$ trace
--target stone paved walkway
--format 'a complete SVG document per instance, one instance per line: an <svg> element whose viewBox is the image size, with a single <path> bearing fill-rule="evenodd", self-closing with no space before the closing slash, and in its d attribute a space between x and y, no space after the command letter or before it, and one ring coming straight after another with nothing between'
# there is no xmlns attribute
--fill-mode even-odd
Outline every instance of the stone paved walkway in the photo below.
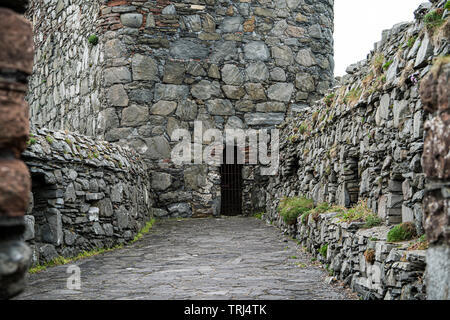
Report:
<svg viewBox="0 0 450 320"><path fill-rule="evenodd" d="M67 265L50 268L38 274L30 275L27 290L17 299L181 299L294 299L298 300L327 299L351 299L350 295L340 287L326 284L324 280L327 274L324 270L310 263L310 258L300 250L295 242L282 235L278 229L254 218L233 217L216 219L170 220L157 222L151 231L139 241L122 249L75 262L81 269L82 288L78 291L66 289L67 275Z"/></svg>

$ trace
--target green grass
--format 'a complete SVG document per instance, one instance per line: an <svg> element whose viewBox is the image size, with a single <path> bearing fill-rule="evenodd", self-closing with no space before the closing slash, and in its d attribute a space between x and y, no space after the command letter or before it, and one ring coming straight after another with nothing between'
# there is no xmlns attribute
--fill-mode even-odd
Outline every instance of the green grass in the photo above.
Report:
<svg viewBox="0 0 450 320"><path fill-rule="evenodd" d="M323 256L325 259L327 255L328 245L329 244L326 244L322 246L319 250L319 254Z"/></svg>
<svg viewBox="0 0 450 320"><path fill-rule="evenodd" d="M413 36L409 38L407 42L407 46L410 48L412 48L414 45L417 39L417 36Z"/></svg>
<svg viewBox="0 0 450 320"><path fill-rule="evenodd" d="M424 20L426 28L430 31L432 31L436 28L440 27L445 21L446 20L442 18L442 9L436 9L425 15Z"/></svg>
<svg viewBox="0 0 450 320"><path fill-rule="evenodd" d="M329 107L333 104L335 97L335 93L333 93L325 97L324 101L327 106Z"/></svg>
<svg viewBox="0 0 450 320"><path fill-rule="evenodd" d="M391 60L387 62L383 65L383 69L385 70L389 70L388 69L393 62L393 60Z"/></svg>
<svg viewBox="0 0 450 320"><path fill-rule="evenodd" d="M29 146L35 144L37 142L36 138L30 137L28 141L27 140L27 145Z"/></svg>
<svg viewBox="0 0 450 320"><path fill-rule="evenodd" d="M314 207L314 203L312 199L310 199L303 197L298 197L288 198L284 197L280 202L278 207L278 211L280 215L287 224L291 225L295 223L298 217L306 212L310 211Z"/></svg>
<svg viewBox="0 0 450 320"><path fill-rule="evenodd" d="M416 235L416 229L414 224L410 222L406 222L396 226L389 231L387 235L387 242L398 242L405 241L413 239Z"/></svg>
<svg viewBox="0 0 450 320"><path fill-rule="evenodd" d="M262 220L262 218L264 214L262 211L261 213L257 213L252 216L257 219Z"/></svg>
<svg viewBox="0 0 450 320"><path fill-rule="evenodd" d="M450 1L447 1L444 7L444 9L450 10Z"/></svg>
<svg viewBox="0 0 450 320"><path fill-rule="evenodd" d="M364 228L368 228L367 229L375 227L381 225L383 221L382 220L382 219L375 214L370 214L365 217L365 222Z"/></svg>
<svg viewBox="0 0 450 320"><path fill-rule="evenodd" d="M46 138L47 142L50 144L52 144L54 140L53 139L51 136L47 135Z"/></svg>
<svg viewBox="0 0 450 320"><path fill-rule="evenodd" d="M134 243L142 238L143 236L144 235L149 232L149 231L153 226L157 219L153 218L148 222L146 224L138 233L130 243Z"/></svg>
<svg viewBox="0 0 450 320"><path fill-rule="evenodd" d="M29 273L34 274L32 273L37 273L45 270L49 267L68 264L76 261L94 256L115 250L120 249L124 246L122 245L118 245L107 249L103 248L99 248L89 251L84 251L79 254L75 257L67 258L60 256L44 264L35 266L29 269Z"/></svg>
<svg viewBox="0 0 450 320"><path fill-rule="evenodd" d="M367 203L364 201L360 200L357 205L349 209L344 209L344 211L339 214L338 217L340 218L341 222L366 222L366 219L367 220L369 216L372 221L376 219L373 218L374 213L372 212L370 208L368 208Z"/></svg>

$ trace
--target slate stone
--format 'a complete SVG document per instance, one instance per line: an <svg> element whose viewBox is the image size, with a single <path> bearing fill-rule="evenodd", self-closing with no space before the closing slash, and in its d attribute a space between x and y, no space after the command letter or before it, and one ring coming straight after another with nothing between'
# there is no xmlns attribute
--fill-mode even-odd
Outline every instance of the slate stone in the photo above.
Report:
<svg viewBox="0 0 450 320"><path fill-rule="evenodd" d="M158 74L158 70L156 61L153 58L139 54L135 54L132 60L133 80L138 81L156 81L159 79Z"/></svg>
<svg viewBox="0 0 450 320"><path fill-rule="evenodd" d="M172 58L185 60L194 59L202 59L207 57L209 53L208 49L200 43L196 41L184 39L180 39L171 43L171 46L169 51Z"/></svg>

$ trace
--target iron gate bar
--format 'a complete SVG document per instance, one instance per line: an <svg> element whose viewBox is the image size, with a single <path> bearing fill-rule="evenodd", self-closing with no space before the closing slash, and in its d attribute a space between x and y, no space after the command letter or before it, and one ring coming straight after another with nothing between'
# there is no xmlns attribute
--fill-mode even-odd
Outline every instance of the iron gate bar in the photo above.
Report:
<svg viewBox="0 0 450 320"><path fill-rule="evenodd" d="M234 159L234 163L230 164L226 162L226 151L224 151L224 162L221 166L221 214L227 216L233 216L242 214L242 171L243 165L237 164L237 148L235 148Z"/></svg>

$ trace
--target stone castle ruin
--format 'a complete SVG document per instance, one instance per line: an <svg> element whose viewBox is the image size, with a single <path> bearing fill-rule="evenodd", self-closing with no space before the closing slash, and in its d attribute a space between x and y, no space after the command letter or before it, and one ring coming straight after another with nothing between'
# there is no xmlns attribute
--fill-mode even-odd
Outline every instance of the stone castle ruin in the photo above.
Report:
<svg viewBox="0 0 450 320"><path fill-rule="evenodd" d="M47 262L60 256L69 257L93 248L110 248L130 241L150 218L249 215L264 212L264 217L295 237L312 253L327 244L327 254L318 259L334 268L334 274L366 298L383 299L416 299L448 297L448 274L449 158L443 154L448 148L448 99L449 9L445 9L446 1L425 2L415 13L415 21L399 24L386 31L366 60L350 66L342 79L334 79L333 42L333 0L194 0L188 1L148 0L61 0L55 1L31 0L25 15L32 25L35 51L33 68L0 63L0 85L10 82L10 69L20 70L12 75L24 86L23 76L29 75L27 96L31 131L25 151L28 129L16 121L20 115L12 113L0 130L0 169L10 160L20 166L19 153L28 167L31 179L11 176L23 188L15 194L24 203L15 211L0 204L0 216L8 217L2 225L8 227L15 215L24 230L19 232L32 251L24 254L34 264ZM179 128L192 134L193 149L207 147L208 139L196 144L194 134L202 136L210 129L280 130L280 169L273 175L262 174L267 165L249 162L249 136L232 151L243 156L244 164L174 163L171 153L179 142L175 134ZM383 226L367 231L357 224L341 225L333 215L288 225L280 217L277 209L281 198L307 195L317 204L324 202L350 207L363 200L383 220ZM419 235L426 233L431 245L430 249L410 251L387 242L386 235L393 225L411 222ZM423 17L434 10L438 10L444 26L430 30ZM367 263L363 254L370 249L375 251L374 263ZM15 141L10 139L11 128L22 128ZM427 273L428 287L422 280L427 264L432 273ZM26 91L20 87L17 104ZM0 13L12 15L11 6ZM24 19L14 12L14 19Z"/></svg>

